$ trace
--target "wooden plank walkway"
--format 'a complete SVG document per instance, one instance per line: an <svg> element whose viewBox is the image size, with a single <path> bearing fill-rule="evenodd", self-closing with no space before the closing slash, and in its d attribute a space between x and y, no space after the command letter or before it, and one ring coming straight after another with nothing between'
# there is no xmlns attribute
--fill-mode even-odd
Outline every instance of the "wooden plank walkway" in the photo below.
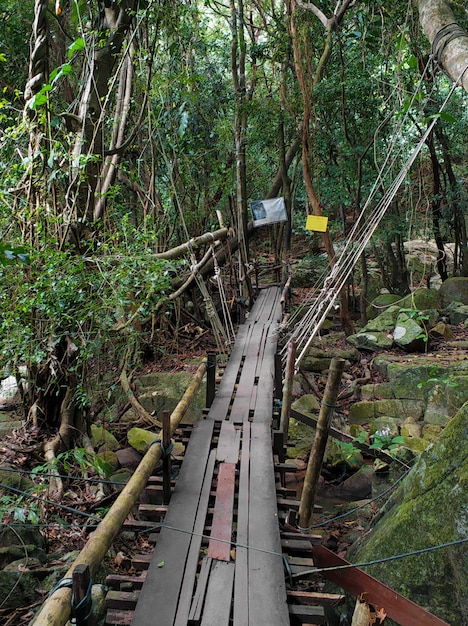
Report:
<svg viewBox="0 0 468 626"><path fill-rule="evenodd" d="M276 332L281 313L279 287L262 290L246 322L240 329L226 369L208 415L194 426L187 448L179 477L163 522L132 620L131 626L184 626L188 625L215 626L283 626L290 624L279 530L271 436L274 382L274 357L276 350Z"/></svg>

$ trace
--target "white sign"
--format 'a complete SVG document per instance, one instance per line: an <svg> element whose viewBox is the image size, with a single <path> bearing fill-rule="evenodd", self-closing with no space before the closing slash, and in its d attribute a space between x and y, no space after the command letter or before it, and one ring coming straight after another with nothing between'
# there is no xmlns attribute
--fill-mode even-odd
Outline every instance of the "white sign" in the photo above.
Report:
<svg viewBox="0 0 468 626"><path fill-rule="evenodd" d="M287 217L285 205L283 197L278 198L251 202L251 209L254 227L259 227L264 225L287 221Z"/></svg>

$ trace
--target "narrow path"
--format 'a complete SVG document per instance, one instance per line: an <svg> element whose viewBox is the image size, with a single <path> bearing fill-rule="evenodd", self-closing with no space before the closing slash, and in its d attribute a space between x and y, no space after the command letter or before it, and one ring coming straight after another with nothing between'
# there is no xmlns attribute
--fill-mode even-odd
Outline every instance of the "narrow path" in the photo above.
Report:
<svg viewBox="0 0 468 626"><path fill-rule="evenodd" d="M207 417L196 424L191 435L180 474L166 514L132 620L132 626L183 626L188 624L254 626L284 626L289 620L278 519L271 434L274 382L274 357L276 350L276 327L281 313L279 288L271 288L261 291L247 321L241 328L215 398Z"/></svg>

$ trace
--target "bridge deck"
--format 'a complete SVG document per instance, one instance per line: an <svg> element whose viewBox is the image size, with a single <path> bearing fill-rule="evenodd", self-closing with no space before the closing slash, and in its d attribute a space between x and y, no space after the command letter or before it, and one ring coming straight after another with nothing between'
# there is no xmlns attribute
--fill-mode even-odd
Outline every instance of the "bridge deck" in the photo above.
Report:
<svg viewBox="0 0 468 626"><path fill-rule="evenodd" d="M236 626L284 626L289 620L277 510L271 435L274 377L274 357L276 350L276 326L280 316L280 292L277 287L261 291L247 321L241 328L217 393L207 417L196 424L191 435L182 466L134 613L132 626L183 626L187 625L220 626L232 624Z"/></svg>

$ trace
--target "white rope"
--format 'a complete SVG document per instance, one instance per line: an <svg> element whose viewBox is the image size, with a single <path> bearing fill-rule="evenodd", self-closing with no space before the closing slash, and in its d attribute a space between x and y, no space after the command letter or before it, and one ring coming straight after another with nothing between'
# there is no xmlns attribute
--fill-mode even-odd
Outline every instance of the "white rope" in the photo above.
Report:
<svg viewBox="0 0 468 626"><path fill-rule="evenodd" d="M296 360L296 368L298 367L339 294L346 284L352 271L394 198L409 171L434 127L438 119L435 115L431 122L386 192L376 206L366 222L362 224L365 213L376 193L378 188L381 183L384 170L388 168L388 164L390 157L390 150L387 156L362 210L347 239L339 257L325 281L317 299L290 338L295 341L298 348L298 356ZM453 84L451 89L440 108L438 113L442 112L466 70L466 67L457 81ZM397 157L393 156L392 165Z"/></svg>

